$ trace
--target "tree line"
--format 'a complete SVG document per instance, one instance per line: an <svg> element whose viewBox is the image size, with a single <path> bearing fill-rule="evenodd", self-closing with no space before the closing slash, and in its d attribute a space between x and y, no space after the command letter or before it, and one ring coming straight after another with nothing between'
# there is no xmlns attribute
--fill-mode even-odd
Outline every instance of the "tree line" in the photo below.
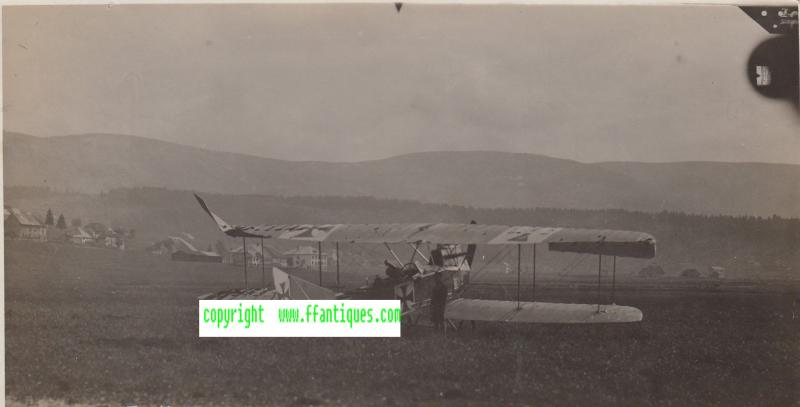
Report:
<svg viewBox="0 0 800 407"><path fill-rule="evenodd" d="M619 209L524 208L481 208L393 199L347 196L320 196L288 197L269 195L244 195L202 194L213 208L228 221L235 223L381 223L436 222L467 223L473 220L484 224L523 225L635 230L652 234L657 239L657 256L654 262L659 264L680 263L695 263L708 266L714 265L743 271L793 273L800 271L800 219L775 216L692 214L673 211L648 212ZM7 191L7 196L17 200L24 195L29 202L45 200L57 201L60 194L76 208L105 208L121 217L111 219L117 223L134 227L153 237L188 231L212 241L220 238L219 233L197 204L191 192L154 188L128 188L110 190L101 195L70 196L54 192L49 195L36 191Z"/></svg>

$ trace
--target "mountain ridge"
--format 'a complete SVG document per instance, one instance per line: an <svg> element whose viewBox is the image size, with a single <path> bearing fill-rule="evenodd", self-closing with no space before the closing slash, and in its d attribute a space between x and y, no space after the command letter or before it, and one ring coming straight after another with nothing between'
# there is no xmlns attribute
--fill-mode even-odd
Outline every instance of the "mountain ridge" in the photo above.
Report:
<svg viewBox="0 0 800 407"><path fill-rule="evenodd" d="M404 153L387 157L355 161L294 160L278 158L269 156L230 151L218 150L136 135L117 133L85 133L62 135L48 137L38 136L21 132L5 130L4 138L11 137L13 141L19 141L27 138L39 140L91 138L102 137L114 137L125 138L163 144L214 153L238 155L246 157L281 161L283 162L304 163L339 164L351 164L368 163L412 156L447 154L467 154L471 153L488 154L511 155L534 157L571 162L589 165L605 165L626 164L661 165L698 164L721 165L758 165L796 167L800 167L800 164L773 162L751 161L724 161L702 160L670 161L621 161L617 160L585 162L567 158L550 156L542 154L519 152L513 152L497 150L435 150Z"/></svg>
<svg viewBox="0 0 800 407"><path fill-rule="evenodd" d="M651 211L672 210L692 213L800 217L800 165L786 164L697 161L660 163L618 162L587 163L535 154L492 151L439 151L410 153L382 159L352 162L294 161L230 152L221 152L133 135L87 134L43 138L14 132L4 132L4 180L8 186L46 186L58 189L94 193L115 188L156 187L194 190L213 193L330 196L369 196L491 208L510 207L555 207L591 209L616 208Z"/></svg>

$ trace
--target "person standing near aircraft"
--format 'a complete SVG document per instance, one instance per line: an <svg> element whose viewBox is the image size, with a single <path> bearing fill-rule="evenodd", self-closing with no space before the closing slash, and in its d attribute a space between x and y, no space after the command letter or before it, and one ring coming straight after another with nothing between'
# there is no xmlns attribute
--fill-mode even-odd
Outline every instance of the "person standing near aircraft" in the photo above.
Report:
<svg viewBox="0 0 800 407"><path fill-rule="evenodd" d="M401 280L403 275L402 269L390 263L386 260L384 260L384 264L386 267L385 273L390 280L395 282Z"/></svg>
<svg viewBox="0 0 800 407"><path fill-rule="evenodd" d="M431 315L434 326L437 330L443 328L444 324L444 316L447 297L447 287L443 282L441 276L441 272L437 270L435 277L435 282L431 296Z"/></svg>

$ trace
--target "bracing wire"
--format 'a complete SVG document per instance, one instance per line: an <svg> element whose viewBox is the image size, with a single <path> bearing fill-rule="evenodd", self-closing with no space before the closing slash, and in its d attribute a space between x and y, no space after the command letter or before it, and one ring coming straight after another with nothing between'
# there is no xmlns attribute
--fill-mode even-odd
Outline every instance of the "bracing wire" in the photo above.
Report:
<svg viewBox="0 0 800 407"><path fill-rule="evenodd" d="M575 258L558 272L559 278L564 276L584 262L588 257L586 254L578 254L576 258Z"/></svg>
<svg viewBox="0 0 800 407"><path fill-rule="evenodd" d="M498 260L498 258L501 254L503 255L499 260L503 260L510 252L514 248L510 247L506 247L499 251L487 262L477 271L472 274L471 279L473 279L479 275L483 272L496 260Z"/></svg>

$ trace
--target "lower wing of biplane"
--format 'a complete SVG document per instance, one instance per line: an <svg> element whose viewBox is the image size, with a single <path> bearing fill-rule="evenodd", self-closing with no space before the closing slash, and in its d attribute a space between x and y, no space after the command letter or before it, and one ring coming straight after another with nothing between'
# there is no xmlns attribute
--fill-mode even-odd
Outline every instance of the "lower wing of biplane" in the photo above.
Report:
<svg viewBox="0 0 800 407"><path fill-rule="evenodd" d="M569 324L592 323L619 323L638 322L642 320L644 314L638 309L630 306L531 302L520 302L478 299L459 298L449 303L446 308L445 319L452 321L480 321L526 323L556 323Z"/></svg>
<svg viewBox="0 0 800 407"><path fill-rule="evenodd" d="M649 234L635 231L584 229L548 227L435 223L388 224L260 225L231 225L212 212L201 198L195 195L200 205L215 222L220 230L230 237L280 239L314 242L335 242L388 244L456 244L517 245L519 251L523 245L545 245L551 251L582 253L617 257L650 258L655 257L655 238ZM445 319L452 320L492 321L535 323L598 323L635 322L643 320L641 311L633 307L612 305L567 304L531 302L487 300L459 298L448 303ZM278 290L279 276L275 275L276 290Z"/></svg>

